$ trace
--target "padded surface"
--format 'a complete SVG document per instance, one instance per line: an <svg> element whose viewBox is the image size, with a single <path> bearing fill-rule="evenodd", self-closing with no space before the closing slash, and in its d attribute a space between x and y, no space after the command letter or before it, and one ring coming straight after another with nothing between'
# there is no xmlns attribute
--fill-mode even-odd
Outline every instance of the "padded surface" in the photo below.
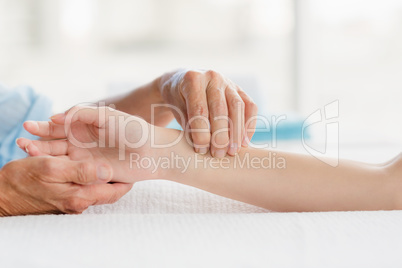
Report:
<svg viewBox="0 0 402 268"><path fill-rule="evenodd" d="M301 213L273 213L261 208L224 198L187 186L165 181L149 181L136 184L131 192L115 204L92 207L82 215L55 215L0 218L0 267L216 267L402 267L402 211ZM400 147L391 146L367 147L343 149L342 154L348 158L375 162L384 160L396 155Z"/></svg>

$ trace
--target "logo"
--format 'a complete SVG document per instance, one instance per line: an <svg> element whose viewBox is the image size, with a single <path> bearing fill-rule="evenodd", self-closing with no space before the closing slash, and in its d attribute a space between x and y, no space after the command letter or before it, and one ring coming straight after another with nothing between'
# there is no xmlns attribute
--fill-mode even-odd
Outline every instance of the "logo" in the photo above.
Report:
<svg viewBox="0 0 402 268"><path fill-rule="evenodd" d="M321 109L317 110L307 117L303 124L302 129L302 144L306 151L311 155L323 162L333 167L338 166L339 162L339 101L337 100L326 105ZM325 134L324 145L324 150L320 150L307 144L304 138L304 134L307 128L314 125L319 125L317 124L324 125Z"/></svg>

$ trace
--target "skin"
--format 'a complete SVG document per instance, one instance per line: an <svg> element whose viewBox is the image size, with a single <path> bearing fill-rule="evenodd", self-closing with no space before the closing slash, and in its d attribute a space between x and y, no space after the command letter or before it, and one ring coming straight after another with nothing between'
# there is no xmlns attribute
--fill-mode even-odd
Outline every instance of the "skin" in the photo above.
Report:
<svg viewBox="0 0 402 268"><path fill-rule="evenodd" d="M111 180L112 171L106 166L106 174L100 175L97 171L97 165L93 163L74 161L59 158L47 157L33 157L10 162L1 169L0 176L0 188L2 193L0 196L0 216L36 214L46 214L50 213L57 214L62 213L77 214L81 213L91 205L113 203L125 194L131 189L132 184L122 183L109 184L107 182Z"/></svg>
<svg viewBox="0 0 402 268"><path fill-rule="evenodd" d="M251 167L240 168L235 166L237 159L243 159L248 155L252 158L260 159L274 152L247 147L234 157L227 156L221 159L212 158L210 154L202 155L196 154L184 137L168 148L153 148L148 140L139 148L121 147L122 137L132 140L137 140L153 126L145 123L146 129L139 127L143 121L118 111L101 108L76 107L67 114L57 116L50 122L26 122L24 126L30 132L41 137L52 129L59 133L67 129L66 137L54 136L60 140L46 141L32 141L25 139L18 139L18 145L25 149L33 156L50 156L75 160L84 157L90 157L94 162L113 167L113 180L132 183L140 180L155 179L166 179L196 187L220 195L276 211L335 211L358 210L393 210L402 208L400 193L402 185L402 159L401 155L384 164L372 165L341 159L337 167L332 167L313 157L283 152L275 152L275 157L285 159L287 165L283 168L266 167L261 163L256 163ZM119 148L123 150L125 156L136 154L154 159L163 157L167 158L173 153L190 160L189 168L184 171L182 167L152 169L130 165L130 158L126 156L125 160L118 160ZM176 130L154 127L154 137L158 144L165 144L176 140L182 133ZM135 123L125 126L115 123L119 117L132 119ZM79 142L90 142L95 142L97 146L90 148L83 148ZM196 161L215 161L213 165L196 165ZM115 145L105 144L100 141L114 139ZM106 117L99 117L100 113L106 113ZM124 137L118 134L124 132Z"/></svg>
<svg viewBox="0 0 402 268"><path fill-rule="evenodd" d="M256 121L251 119L257 115L258 110L257 106L249 96L237 85L219 73L211 70L206 71L196 70L180 70L175 72L167 73L147 84L127 94L104 101L107 105L113 105L115 109L141 117L146 121L154 125L164 127L175 118L181 125L184 130L190 134L195 151L205 155L210 149L212 156L220 158L228 154L232 156L239 152L242 146L246 148L254 133ZM176 108L160 107L155 109L155 115L151 117L151 104L169 104ZM223 117L229 119L219 119Z"/></svg>
<svg viewBox="0 0 402 268"><path fill-rule="evenodd" d="M181 70L165 74L153 81L126 94L102 101L108 105L113 104L118 109L141 117L151 123L161 126L166 126L175 116L189 134L194 142L193 146L196 151L206 154L210 147L214 156L223 157L228 153L232 155L240 150L240 144L246 147L253 134L255 125L253 121L245 130L245 120L257 114L257 107L247 95L235 84L217 72L211 71L189 70ZM97 161L101 162L102 158L86 154L82 155L78 152L71 157L60 157L56 158L46 157L31 158L10 162L0 170L0 216L57 213L80 213L91 205L113 203L131 189L132 183L122 183L106 184L102 179L103 185L99 185L99 176L94 172L98 167ZM151 104L172 104L177 106L179 113L183 115L183 122L176 111L166 107L156 108L154 116L157 120L151 121ZM232 122L241 122L233 125L229 132L229 121L215 120L216 116L225 115L229 114ZM51 127L48 132L40 136L44 139L51 139L60 136L57 132L53 132ZM113 160L115 155L109 154L110 163L105 166L111 172L111 166L116 165ZM209 126L219 134L213 140ZM240 107L235 112L234 106ZM208 123L198 118L207 119Z"/></svg>

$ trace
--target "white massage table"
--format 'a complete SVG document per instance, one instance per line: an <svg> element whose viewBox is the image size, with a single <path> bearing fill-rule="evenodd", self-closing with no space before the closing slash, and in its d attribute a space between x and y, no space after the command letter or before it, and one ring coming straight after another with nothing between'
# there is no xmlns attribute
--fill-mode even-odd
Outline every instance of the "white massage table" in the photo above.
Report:
<svg viewBox="0 0 402 268"><path fill-rule="evenodd" d="M0 218L0 267L141 267L366 267L402 267L402 211L352 212L306 213L276 213L204 192L190 187L165 181L150 181L136 184L131 192L115 204L93 207L89 209L81 215L53 215ZM385 160L399 153L401 147L390 144L383 144L376 146L366 146L342 147L341 156L364 161L375 162ZM293 149L292 145L286 145L287 149Z"/></svg>

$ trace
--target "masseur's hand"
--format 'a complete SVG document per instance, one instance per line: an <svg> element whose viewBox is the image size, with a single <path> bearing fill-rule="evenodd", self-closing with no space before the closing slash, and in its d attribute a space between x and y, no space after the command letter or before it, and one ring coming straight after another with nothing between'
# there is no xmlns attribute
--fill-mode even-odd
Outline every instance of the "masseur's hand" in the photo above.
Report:
<svg viewBox="0 0 402 268"><path fill-rule="evenodd" d="M112 203L116 201L131 189L132 184L118 183L111 184L106 183L112 179L112 171L110 167L96 165L95 163L74 161L53 157L30 157L24 159L13 161L5 165L0 171L0 216L58 213L70 213L74 214L81 213L90 206L100 204Z"/></svg>
<svg viewBox="0 0 402 268"><path fill-rule="evenodd" d="M177 110L173 108L172 111L177 121L182 125L183 129L191 132L191 136L196 152L204 154L210 149L213 156L218 157L223 157L227 154L233 155L237 153L242 146L246 148L253 135L256 123L256 121L251 118L257 115L257 106L247 94L238 86L231 81L220 74L214 71L183 70L178 72L165 74L160 79L159 88L163 99L165 103L175 106ZM185 129L188 124L189 129Z"/></svg>

